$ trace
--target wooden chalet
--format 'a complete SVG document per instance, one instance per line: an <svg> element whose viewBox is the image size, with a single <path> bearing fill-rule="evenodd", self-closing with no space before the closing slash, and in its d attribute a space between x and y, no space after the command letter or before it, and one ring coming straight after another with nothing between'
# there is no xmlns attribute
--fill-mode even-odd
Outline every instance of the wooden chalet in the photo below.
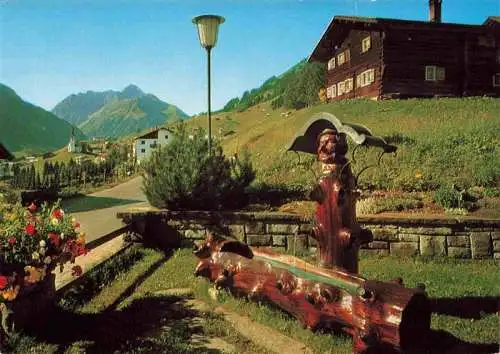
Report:
<svg viewBox="0 0 500 354"><path fill-rule="evenodd" d="M14 157L1 142L0 145L0 160L13 160L14 158Z"/></svg>
<svg viewBox="0 0 500 354"><path fill-rule="evenodd" d="M500 17L490 17L481 25L473 25L446 23L441 23L441 0L429 0L430 18L429 22L365 17L335 16L310 56L308 61L324 63L327 69L326 82L327 97L329 101L363 97L378 99L390 98L451 96L500 96Z"/></svg>

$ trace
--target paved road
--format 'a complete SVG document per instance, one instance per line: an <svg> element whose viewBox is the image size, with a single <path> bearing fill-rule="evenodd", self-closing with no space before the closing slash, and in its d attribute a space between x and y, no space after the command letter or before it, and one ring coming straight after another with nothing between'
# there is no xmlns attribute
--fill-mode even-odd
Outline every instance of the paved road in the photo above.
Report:
<svg viewBox="0 0 500 354"><path fill-rule="evenodd" d="M81 226L81 230L86 233L86 241L89 242L105 235L123 226L122 221L116 218L117 212L124 211L130 208L145 207L149 207L147 200L141 189L142 185L142 177L136 177L136 178L106 190L87 195L87 196L70 200L63 202L64 209L76 217Z"/></svg>

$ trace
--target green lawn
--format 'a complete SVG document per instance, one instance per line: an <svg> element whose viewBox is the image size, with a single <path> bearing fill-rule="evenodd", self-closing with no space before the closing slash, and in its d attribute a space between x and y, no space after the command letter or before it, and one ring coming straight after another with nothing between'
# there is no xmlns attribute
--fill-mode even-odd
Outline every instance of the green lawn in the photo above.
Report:
<svg viewBox="0 0 500 354"><path fill-rule="evenodd" d="M366 126L376 135L385 137L388 142L398 146L397 156L385 156L380 167L367 170L360 179L361 186L383 189L424 190L433 189L438 185L454 183L464 187L480 185L494 187L500 175L500 146L498 138L500 131L500 100L493 98L464 98L420 99L375 101L359 99L317 105L313 107L296 111L288 110L291 114L286 117L281 115L285 110L273 110L268 103L259 104L243 112L228 112L212 116L214 132L222 132L221 141L226 153L230 155L248 146L258 173L257 180L270 183L307 184L315 180L309 169L313 164L314 158L304 154L299 158L296 154L285 152L295 136L314 114L320 112L332 113L343 122L359 123ZM356 155L357 163L353 165L356 171L367 164L375 162L377 154L374 149L366 150L360 149ZM188 120L189 125L207 127L206 115ZM228 131L234 133L224 136Z"/></svg>
<svg viewBox="0 0 500 354"><path fill-rule="evenodd" d="M176 331L166 327L165 319L177 315L166 310L170 304L179 299L174 296L161 296L158 292L175 288L192 288L196 298L202 299L214 308L221 305L280 331L305 343L317 353L351 353L351 338L341 334L314 333L301 327L295 319L280 311L266 306L222 294L220 302L216 302L207 295L210 285L205 279L194 278L193 271L197 261L190 249L178 249L171 256L149 249L134 248L90 277L96 279L65 295L64 311L51 320L58 322L56 327L50 327L53 335L21 336L13 341L19 353L33 350L38 353L50 353L63 350L68 352L95 351L97 347L124 352L179 352L191 353L204 351L185 342L194 332L182 317L177 319L180 325ZM364 277L386 280L402 277L407 286L413 287L418 283L424 283L430 298L434 298L436 303L448 301L459 305L469 299L479 298L486 303L486 297L499 296L500 285L498 261L492 260L475 261L467 260L412 258L404 259L384 257L361 256L360 271ZM473 318L460 318L437 314L432 315L432 328L446 331L462 340L477 343L494 343L499 341L500 315L486 311ZM206 334L215 335L231 343L239 350L245 349L247 353L263 353L262 349L256 346L240 335L234 333L230 325L214 314L207 314L201 330ZM105 336L96 336L90 328L108 328Z"/></svg>

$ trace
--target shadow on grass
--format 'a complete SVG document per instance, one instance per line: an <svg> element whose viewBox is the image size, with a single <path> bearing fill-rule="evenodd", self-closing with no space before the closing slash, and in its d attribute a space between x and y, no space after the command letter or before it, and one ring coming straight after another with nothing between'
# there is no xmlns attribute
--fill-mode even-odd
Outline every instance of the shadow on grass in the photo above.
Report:
<svg viewBox="0 0 500 354"><path fill-rule="evenodd" d="M34 321L24 330L24 334L33 338L38 342L42 342L58 346L57 353L65 353L69 348L76 349L75 346L87 353L130 352L169 353L219 353L220 351L212 349L206 347L207 341L200 320L203 315L186 303L187 299L177 296L161 296L147 295L139 299L135 299L124 308L117 310L118 306L126 299L152 274L172 256L171 250L164 250L164 256L149 266L147 270L117 296L115 300L102 311L94 314L77 312L73 308L56 306L50 316L45 317L39 321ZM80 287L80 291L96 294L98 289ZM85 299L89 298L87 294L83 294Z"/></svg>
<svg viewBox="0 0 500 354"><path fill-rule="evenodd" d="M80 197L61 202L64 210L71 213L82 212L101 209L143 202L142 200L124 199L106 197L88 196Z"/></svg>
<svg viewBox="0 0 500 354"><path fill-rule="evenodd" d="M187 304L185 299L175 296L163 296L159 297L148 297L134 300L131 304L122 310L107 311L96 314L86 314L69 311L57 308L51 316L39 324L35 324L25 330L25 334L33 337L38 341L58 345L57 353L64 353L71 347L77 345L87 353L120 352L185 353L219 353L220 351L207 348L207 341L203 336L203 329L199 322L200 313Z"/></svg>

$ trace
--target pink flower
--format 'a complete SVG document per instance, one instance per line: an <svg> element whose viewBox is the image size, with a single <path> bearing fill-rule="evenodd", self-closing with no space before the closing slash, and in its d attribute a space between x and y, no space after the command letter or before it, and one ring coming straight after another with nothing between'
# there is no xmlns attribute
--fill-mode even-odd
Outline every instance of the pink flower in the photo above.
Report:
<svg viewBox="0 0 500 354"><path fill-rule="evenodd" d="M27 224L29 225L26 225L25 230L26 234L27 234L31 236L33 236L36 232L35 225L31 224Z"/></svg>
<svg viewBox="0 0 500 354"><path fill-rule="evenodd" d="M10 245L14 245L17 241L15 237L10 237L9 236L8 241Z"/></svg>
<svg viewBox="0 0 500 354"><path fill-rule="evenodd" d="M64 211L61 209L57 209L52 212L52 216L58 219L59 220L61 220L62 219L64 215Z"/></svg>
<svg viewBox="0 0 500 354"><path fill-rule="evenodd" d="M61 240L58 234L54 233L49 233L48 236L49 240L50 238L51 243L55 245L56 247L59 246Z"/></svg>

